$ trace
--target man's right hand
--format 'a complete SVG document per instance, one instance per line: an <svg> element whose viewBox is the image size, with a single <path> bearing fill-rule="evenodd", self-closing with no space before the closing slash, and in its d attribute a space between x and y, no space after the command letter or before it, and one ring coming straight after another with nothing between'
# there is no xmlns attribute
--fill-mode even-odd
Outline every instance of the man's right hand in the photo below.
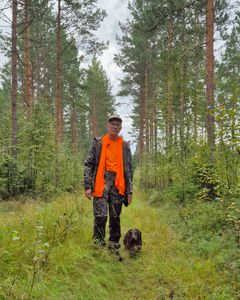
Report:
<svg viewBox="0 0 240 300"><path fill-rule="evenodd" d="M91 189L87 189L86 191L85 189L85 196L90 200L91 200L92 194L92 193Z"/></svg>

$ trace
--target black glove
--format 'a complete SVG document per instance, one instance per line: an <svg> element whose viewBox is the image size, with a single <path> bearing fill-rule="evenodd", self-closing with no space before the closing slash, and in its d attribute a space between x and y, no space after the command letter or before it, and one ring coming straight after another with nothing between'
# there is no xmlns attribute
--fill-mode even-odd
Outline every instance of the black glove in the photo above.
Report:
<svg viewBox="0 0 240 300"><path fill-rule="evenodd" d="M125 206L126 208L128 205L128 198L126 197L123 198L123 203Z"/></svg>

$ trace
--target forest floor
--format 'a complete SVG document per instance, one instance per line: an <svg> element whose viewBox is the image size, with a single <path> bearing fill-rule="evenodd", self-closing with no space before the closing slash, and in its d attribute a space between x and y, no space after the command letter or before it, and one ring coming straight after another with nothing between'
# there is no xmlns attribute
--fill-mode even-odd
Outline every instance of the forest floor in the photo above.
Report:
<svg viewBox="0 0 240 300"><path fill-rule="evenodd" d="M231 294L234 283L229 282L224 270L219 270L212 258L200 256L189 243L181 238L181 231L175 229L171 224L177 217L177 212L172 206L152 207L146 202L146 195L138 193L134 195L133 203L127 208L123 207L122 216L122 235L130 228L137 227L142 231L143 241L143 246L141 254L138 258L130 258L122 246L120 254L125 258L121 263L105 249L94 249L91 244L92 226L93 219L90 201L76 195L66 195L48 203L39 201L28 200L23 202L10 201L0 203L0 299L55 299L110 300L177 299L214 299L219 300L238 299Z"/></svg>

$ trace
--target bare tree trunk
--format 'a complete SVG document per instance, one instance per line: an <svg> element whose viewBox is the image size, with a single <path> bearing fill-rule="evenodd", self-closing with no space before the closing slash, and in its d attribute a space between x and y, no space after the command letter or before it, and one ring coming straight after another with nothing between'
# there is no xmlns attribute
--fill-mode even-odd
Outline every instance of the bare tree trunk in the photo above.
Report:
<svg viewBox="0 0 240 300"><path fill-rule="evenodd" d="M97 100L95 92L92 97L93 101L92 108L93 108L92 117L92 122L91 120L92 126L92 134L93 136L97 136L98 134L98 130L97 126L98 128L97 119Z"/></svg>
<svg viewBox="0 0 240 300"><path fill-rule="evenodd" d="M46 67L47 69L45 62L43 62L43 97L44 103L46 106L47 108L47 92L46 88L47 90L46 82L47 78L46 77Z"/></svg>
<svg viewBox="0 0 240 300"><path fill-rule="evenodd" d="M23 75L21 78L22 79L19 79L21 87L18 89L21 89L21 97L20 101L21 105L21 111L24 116L26 113L26 106L25 91L25 80ZM20 67L19 64L18 62L18 67Z"/></svg>
<svg viewBox="0 0 240 300"><path fill-rule="evenodd" d="M207 9L206 18L207 22L206 27L206 82L207 104L207 108L206 125L208 141L209 146L211 150L215 150L215 130L214 107L214 56L213 49L214 41L213 43L214 35L214 0L207 0Z"/></svg>
<svg viewBox="0 0 240 300"><path fill-rule="evenodd" d="M60 60L61 50L61 0L58 0L58 5L57 22L56 43L57 53L56 74L56 98L55 102L56 118L56 140L57 144L61 143L63 140L63 129L62 131L63 122L61 121L62 115L62 109L61 88L61 64Z"/></svg>
<svg viewBox="0 0 240 300"><path fill-rule="evenodd" d="M61 113L61 63L60 59L61 51L61 0L58 0L57 18L56 39L56 92L55 103L56 125L56 150L58 150L59 145L62 141L61 132L61 119L60 121ZM58 186L59 182L59 160L58 151L56 151L56 158L55 165L56 163L55 176L55 181Z"/></svg>
<svg viewBox="0 0 240 300"><path fill-rule="evenodd" d="M37 24L37 30L36 39L37 37L36 46L36 64L37 80L37 103L40 104L40 43L39 28L39 24Z"/></svg>
<svg viewBox="0 0 240 300"><path fill-rule="evenodd" d="M154 150L156 154L157 152L157 140L158 142L157 136L158 128L157 117L157 113L156 98L156 86L155 88L154 98L154 102L152 103L154 103L153 107L154 111L153 112L154 128Z"/></svg>
<svg viewBox="0 0 240 300"><path fill-rule="evenodd" d="M185 90L186 78L185 80L186 72L186 67L185 62L182 62L182 64L180 68L180 78L182 85L181 83L180 100L180 108L179 106L180 114L179 129L180 141L180 145L182 155L184 153L185 143L185 105L186 107L185 100Z"/></svg>
<svg viewBox="0 0 240 300"><path fill-rule="evenodd" d="M150 146L151 152L152 154L155 150L156 152L156 136L155 132L157 128L156 119L156 79L154 76L153 80L152 89L152 97L151 97L152 102L150 118Z"/></svg>
<svg viewBox="0 0 240 300"><path fill-rule="evenodd" d="M63 142L64 134L63 118L64 117L63 108L62 99L61 99L60 114L60 139L61 143Z"/></svg>
<svg viewBox="0 0 240 300"><path fill-rule="evenodd" d="M195 80L195 84L194 82L195 89L194 93L193 108L193 116L194 132L194 141L197 142L198 135L197 130L197 114L198 104L197 106L198 102L197 91L198 75L199 69L198 64L196 65Z"/></svg>
<svg viewBox="0 0 240 300"><path fill-rule="evenodd" d="M187 67L186 63L186 59L185 58L181 61L180 72L180 98L180 102L179 109L180 113L179 124L180 147L181 150L182 160L185 155L185 139L186 141L185 134L185 123L186 105L185 101L186 77L186 71ZM183 12L183 24L181 36L181 40L183 45L185 45L185 22L186 24L185 17L185 12Z"/></svg>
<svg viewBox="0 0 240 300"><path fill-rule="evenodd" d="M50 92L49 89L49 84L47 81L47 66L48 64L47 59L47 55L49 51L50 47L49 43L46 41L45 43L46 45L42 61L43 67L43 89L42 93L45 106L48 110L50 112L54 115L54 109L53 111L54 103L52 100L49 99Z"/></svg>
<svg viewBox="0 0 240 300"><path fill-rule="evenodd" d="M169 60L169 66L167 84L167 131L167 135L166 139L167 143L167 149L169 149L172 147L173 137L173 69L171 53L172 53L173 28L172 19L170 19L168 26L168 50L170 62Z"/></svg>
<svg viewBox="0 0 240 300"><path fill-rule="evenodd" d="M148 113L149 109L148 92L148 74L147 61L144 65L144 78L143 82L144 90L144 102L145 110L144 108L145 114L145 139L146 149L145 149L148 154L149 152L149 111Z"/></svg>
<svg viewBox="0 0 240 300"><path fill-rule="evenodd" d="M30 55L29 36L29 0L24 0L24 39L25 59L25 93L27 108L27 113L28 119L31 115L32 109L31 88L30 69Z"/></svg>
<svg viewBox="0 0 240 300"><path fill-rule="evenodd" d="M153 152L154 145L153 147L154 141L153 141L154 139L154 119L153 121L154 112L153 114L154 110L153 101L154 101L153 96L154 98L153 93L154 95L153 86L152 84L151 99L150 97L151 101L151 109L149 117L149 144L150 150L149 148L151 155Z"/></svg>
<svg viewBox="0 0 240 300"><path fill-rule="evenodd" d="M142 81L140 85L140 89L139 114L140 132L139 133L139 155L140 163L142 162L144 151L144 138L145 120L145 111L144 94L144 82Z"/></svg>
<svg viewBox="0 0 240 300"><path fill-rule="evenodd" d="M75 106L73 104L72 110L71 121L71 125L72 141L72 150L73 154L76 154L77 150L77 114Z"/></svg>
<svg viewBox="0 0 240 300"><path fill-rule="evenodd" d="M195 70L194 83L194 87L193 106L193 114L194 136L194 141L197 142L198 135L197 128L197 120L198 102L198 91L199 73L199 62L198 51L198 47L195 47L194 58ZM195 17L195 22L197 25L198 27L199 23L199 20L197 8L194 9ZM197 46L199 42L199 39L196 34L196 38L195 42Z"/></svg>
<svg viewBox="0 0 240 300"><path fill-rule="evenodd" d="M17 0L13 0L12 3L12 88L11 92L12 104L12 156L16 158L17 156Z"/></svg>
<svg viewBox="0 0 240 300"><path fill-rule="evenodd" d="M231 136L232 140L235 140L236 138L236 115L237 107L236 102L233 102L233 114L229 117L231 117Z"/></svg>

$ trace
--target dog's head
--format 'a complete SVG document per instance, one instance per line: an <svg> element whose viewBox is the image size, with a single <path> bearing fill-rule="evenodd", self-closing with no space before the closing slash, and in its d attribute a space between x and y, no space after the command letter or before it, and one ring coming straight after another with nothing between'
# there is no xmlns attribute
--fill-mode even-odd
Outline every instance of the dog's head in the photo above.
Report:
<svg viewBox="0 0 240 300"><path fill-rule="evenodd" d="M125 248L126 249L130 251L130 256L134 257L141 249L142 244L142 240L141 231L135 228L134 229L130 229L126 234L124 238L124 242Z"/></svg>
<svg viewBox="0 0 240 300"><path fill-rule="evenodd" d="M129 235L129 239L132 241L140 241L141 239L141 233L138 229L134 228L136 229L130 229L128 233Z"/></svg>

